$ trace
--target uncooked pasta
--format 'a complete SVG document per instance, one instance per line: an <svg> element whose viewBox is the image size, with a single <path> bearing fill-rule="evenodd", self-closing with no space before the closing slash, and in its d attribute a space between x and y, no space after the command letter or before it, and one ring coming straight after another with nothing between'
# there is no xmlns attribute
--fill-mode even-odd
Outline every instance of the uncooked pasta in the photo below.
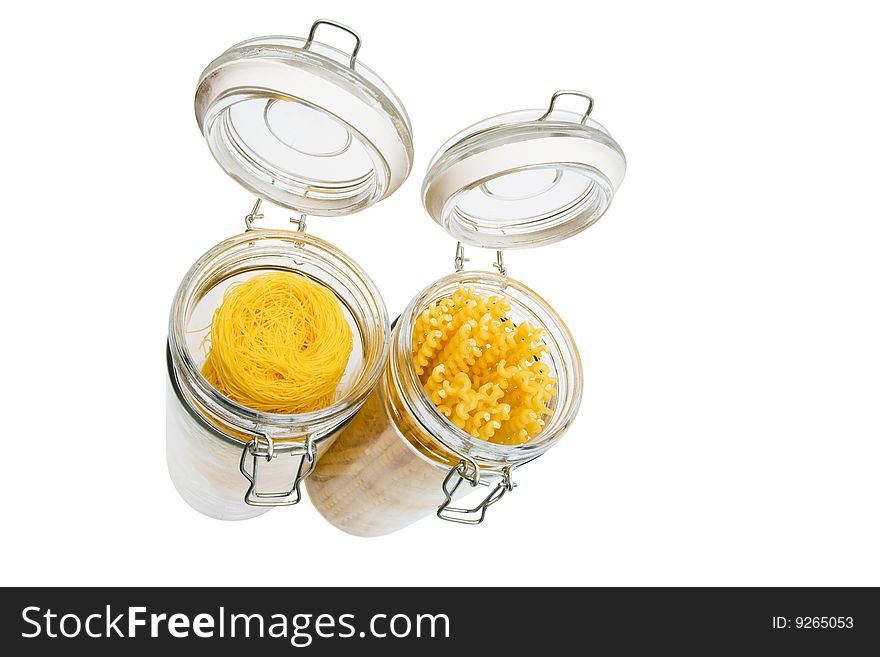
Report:
<svg viewBox="0 0 880 657"><path fill-rule="evenodd" d="M353 347L352 331L345 317L341 302L330 289L300 274L279 271L260 274L229 287L214 314L206 341L209 351L201 373L222 394L251 409L274 413L293 414L319 410L333 403Z"/></svg>
<svg viewBox="0 0 880 657"><path fill-rule="evenodd" d="M542 340L543 329L524 321L515 326L509 318L510 304L505 297L481 295L466 287L459 287L451 296L433 303L421 313L414 326L412 344L416 370L427 394L440 411L456 426L473 436L495 443L515 445L526 443L540 433L551 410L550 403L556 394L556 381L542 355L546 348Z"/></svg>

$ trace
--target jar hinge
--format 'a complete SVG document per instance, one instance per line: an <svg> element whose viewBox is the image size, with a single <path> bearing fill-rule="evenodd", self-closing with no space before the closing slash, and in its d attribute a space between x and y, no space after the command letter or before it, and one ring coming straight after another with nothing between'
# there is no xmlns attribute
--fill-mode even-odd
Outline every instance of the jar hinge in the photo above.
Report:
<svg viewBox="0 0 880 657"><path fill-rule="evenodd" d="M245 217L246 232L257 230L253 225L255 221L262 220L265 215L258 213L263 199L257 198L253 207L249 213ZM297 232L306 232L306 215L302 213L298 219L290 218L290 222L297 224Z"/></svg>
<svg viewBox="0 0 880 657"><path fill-rule="evenodd" d="M300 458L292 487L288 491L265 492L258 491L258 481L259 461L263 457L268 463L278 456L276 452L273 439L267 435L256 436L243 447L240 463L240 470L250 484L244 498L246 504L259 507L290 506L298 504L302 498L300 489L301 483L313 472L317 459L315 441L314 436L309 436L302 444L302 448L283 452ZM252 464L250 468L246 467L249 455L252 459Z"/></svg>
<svg viewBox="0 0 880 657"><path fill-rule="evenodd" d="M457 491L463 481L467 481L473 488L479 485L490 486L491 482L480 476L480 469L472 459L463 459L458 465L450 470L443 482L442 488L446 499L438 508L437 516L443 520L476 526L484 521L487 508L497 502L508 492L513 490L516 485L512 479L512 472L516 465L505 466L497 476L498 482L487 496L477 505L471 508L450 506ZM457 479L453 485L453 479Z"/></svg>
<svg viewBox="0 0 880 657"><path fill-rule="evenodd" d="M460 273L464 268L464 263L470 260L464 256L464 248L461 242L457 242L454 264L455 271ZM492 266L496 268L501 276L507 276L507 269L504 262L503 251L498 249L496 252L496 260Z"/></svg>

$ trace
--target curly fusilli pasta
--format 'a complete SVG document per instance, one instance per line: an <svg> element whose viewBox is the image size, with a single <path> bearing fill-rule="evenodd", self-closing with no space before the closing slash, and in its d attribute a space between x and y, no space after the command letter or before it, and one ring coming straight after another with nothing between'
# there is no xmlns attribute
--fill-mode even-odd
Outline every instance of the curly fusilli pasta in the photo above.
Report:
<svg viewBox="0 0 880 657"><path fill-rule="evenodd" d="M471 288L459 287L450 297L434 302L420 314L414 325L412 347L416 370L429 398L452 423L474 437L501 444L524 444L539 434L552 410L551 403L556 394L556 379L542 356L546 349L543 340L544 330L525 321L515 326L508 316L511 308L508 300L502 296L479 294Z"/></svg>

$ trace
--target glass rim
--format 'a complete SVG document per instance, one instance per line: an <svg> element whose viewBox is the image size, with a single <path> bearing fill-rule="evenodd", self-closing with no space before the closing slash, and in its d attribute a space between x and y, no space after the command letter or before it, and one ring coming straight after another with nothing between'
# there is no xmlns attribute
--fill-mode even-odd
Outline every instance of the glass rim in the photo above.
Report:
<svg viewBox="0 0 880 657"><path fill-rule="evenodd" d="M197 402L192 410L201 416L209 413L214 419L229 423L233 430L258 436L267 433L299 438L332 430L353 415L374 388L385 367L389 350L390 323L386 307L377 286L358 264L332 244L307 233L262 229L243 233L229 238L211 248L198 259L183 278L174 298L169 318L168 345L175 371L171 375L182 374L177 383ZM328 261L335 261L337 268L346 270L357 284L348 290L367 300L373 308L378 350L374 353L364 352L364 366L355 382L345 394L324 409L295 414L270 413L249 408L225 396L210 384L196 365L185 338L189 302L197 291L199 276L207 276L216 258L238 247L263 240L278 240L297 250L291 254L303 257L302 244L314 248L313 255ZM364 335L363 319L351 310L360 335ZM228 436L237 443L245 442L233 436ZM212 283L223 282L228 276Z"/></svg>
<svg viewBox="0 0 880 657"><path fill-rule="evenodd" d="M572 335L562 319L542 297L521 282L493 272L472 270L453 273L430 284L412 299L398 319L392 335L393 347L389 362L401 401L426 431L454 454L474 459L480 466L499 467L511 463L520 464L533 460L555 445L569 427L579 409L583 391L583 376L580 356ZM554 362L557 377L564 373L566 385L548 424L534 441L518 445L497 444L474 437L450 422L427 395L418 377L412 355L412 329L417 318L432 300L448 289L463 284L469 284L503 294L520 310L527 309L531 320L537 317L550 338L561 362ZM511 290L521 298L510 299Z"/></svg>
<svg viewBox="0 0 880 657"><path fill-rule="evenodd" d="M444 143L431 159L421 189L422 204L432 219L457 240L472 246L500 249L528 248L552 243L571 237L595 223L609 207L625 173L626 161L623 151L603 126L590 117L583 124L581 115L561 108L548 115L546 110L532 109L504 113L485 119L458 132ZM486 185L509 176L537 169L555 169L558 175L567 171L588 181L585 187L576 186L569 191L531 194L528 214L511 220L510 226L498 222L500 206L486 216L469 212L460 204L470 193L481 190L486 194ZM591 197L595 192L602 196L597 203ZM514 204L521 212L524 204Z"/></svg>
<svg viewBox="0 0 880 657"><path fill-rule="evenodd" d="M400 99L376 73L357 59L349 66L350 54L318 40L310 42L300 37L276 35L251 38L233 45L212 61L203 71L196 86L195 103L196 120L216 161L234 179L245 188L284 207L315 216L335 216L352 214L372 205L396 191L409 175L413 159L412 130L410 119ZM348 139L357 143L371 164L352 178L312 180L313 173L298 166L288 168L259 150L251 151L238 134L231 111L238 103L256 100L291 101L319 112L331 123L345 129Z"/></svg>

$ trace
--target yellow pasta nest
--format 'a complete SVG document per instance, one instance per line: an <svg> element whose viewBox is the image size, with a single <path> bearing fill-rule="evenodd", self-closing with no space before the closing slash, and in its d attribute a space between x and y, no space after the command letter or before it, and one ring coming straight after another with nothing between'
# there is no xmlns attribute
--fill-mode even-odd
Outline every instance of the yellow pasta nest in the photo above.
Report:
<svg viewBox="0 0 880 657"><path fill-rule="evenodd" d="M215 310L206 340L211 346L201 373L222 394L249 408L266 412L292 414L318 410L333 403L337 388L344 374L353 346L352 331L344 315L341 303L331 290L302 275L289 272L269 272L229 286L219 307Z"/></svg>
<svg viewBox="0 0 880 657"><path fill-rule="evenodd" d="M466 287L459 287L451 296L433 303L421 313L414 326L412 346L417 372L428 396L451 422L471 435L495 443L516 445L525 443L538 435L551 411L549 404L556 394L556 381L541 354L547 350L542 340L543 329L525 322L515 325L509 320L510 305L506 297L481 295Z"/></svg>

